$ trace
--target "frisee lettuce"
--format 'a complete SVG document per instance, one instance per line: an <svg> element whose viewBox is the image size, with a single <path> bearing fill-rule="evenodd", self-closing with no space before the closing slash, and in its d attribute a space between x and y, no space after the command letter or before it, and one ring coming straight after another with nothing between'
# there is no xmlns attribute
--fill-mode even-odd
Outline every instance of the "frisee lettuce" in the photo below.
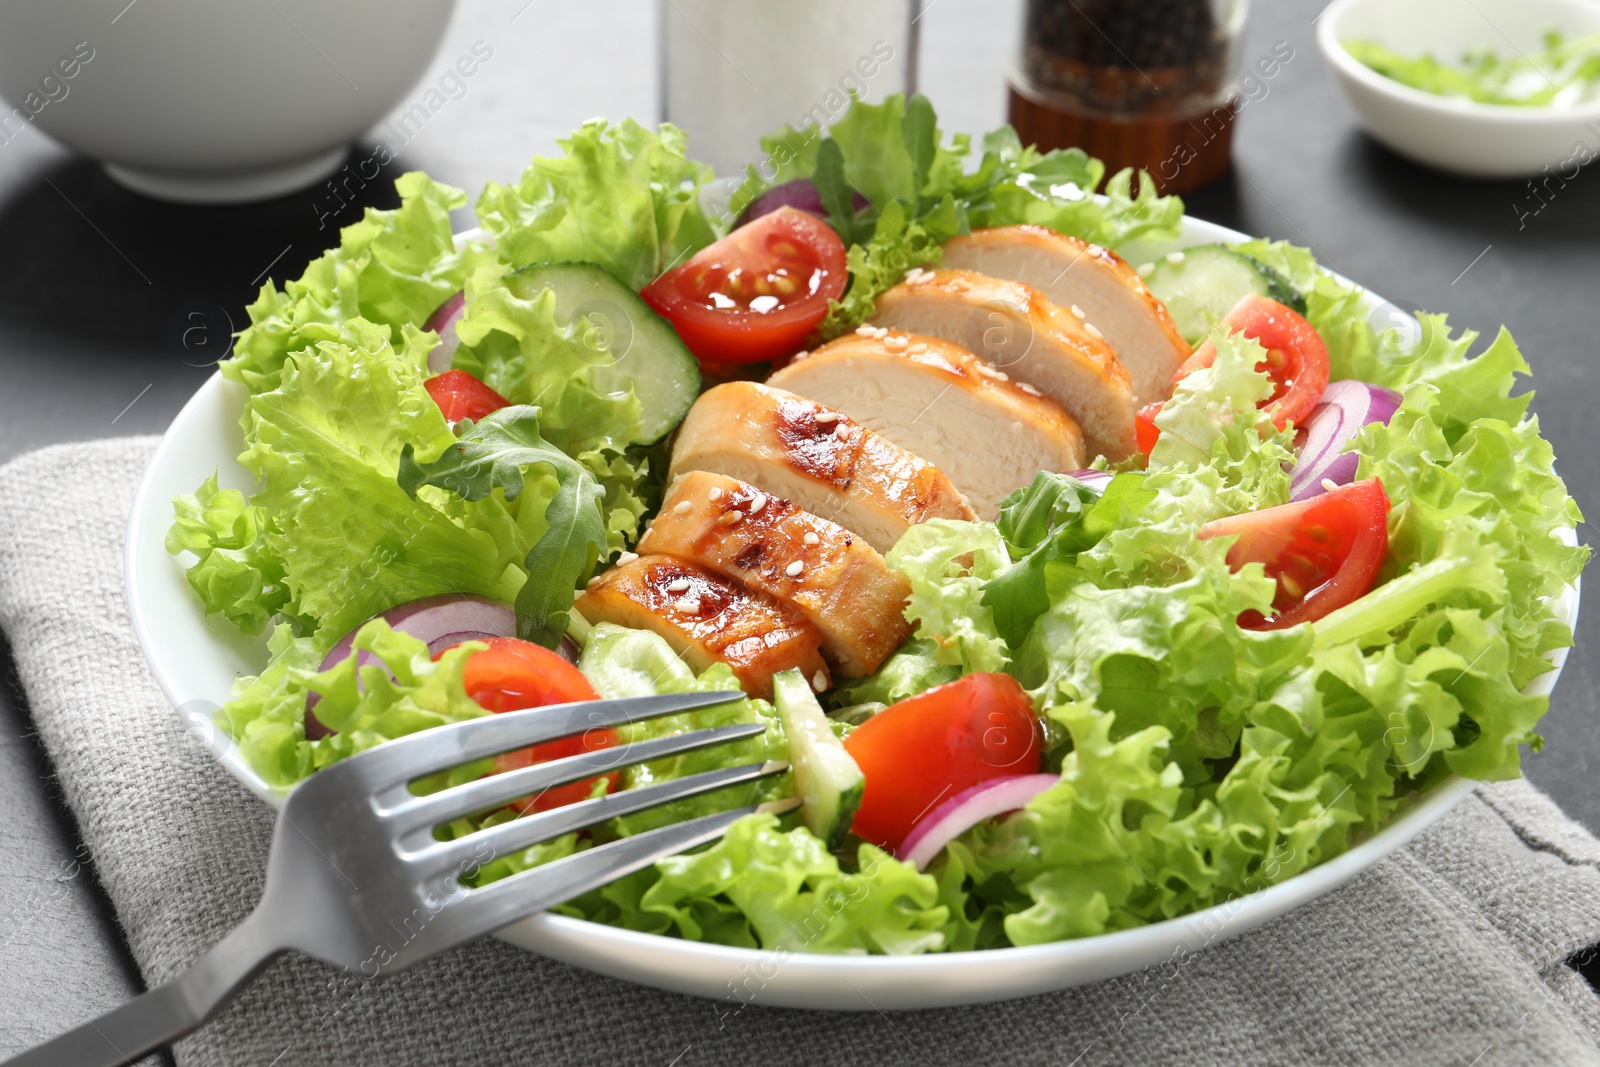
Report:
<svg viewBox="0 0 1600 1067"><path fill-rule="evenodd" d="M221 373L259 393L276 387L286 357L325 340L371 350L386 344L401 348L403 326L419 326L450 296L459 290L476 265L492 260L494 253L478 242L456 251L449 212L466 204L465 193L414 171L396 179L401 205L394 210L367 209L362 220L340 230L340 245L312 261L299 279L286 282L281 290L268 280L247 310L252 324L239 333L229 359L220 364ZM432 343L402 349L411 358L424 358Z"/></svg>

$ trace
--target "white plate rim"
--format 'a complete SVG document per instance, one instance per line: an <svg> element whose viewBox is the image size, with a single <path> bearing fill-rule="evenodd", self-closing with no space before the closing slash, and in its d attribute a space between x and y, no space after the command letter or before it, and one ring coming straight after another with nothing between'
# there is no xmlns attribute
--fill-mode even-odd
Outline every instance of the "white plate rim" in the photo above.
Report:
<svg viewBox="0 0 1600 1067"><path fill-rule="evenodd" d="M811 954L736 948L632 931L548 913L532 916L498 932L496 937L538 954L626 981L726 1002L731 1013L749 1004L824 1010L913 1010L982 1003L1050 992L1147 968L1249 931L1347 882L1411 840L1470 794L1476 783L1453 776L1439 783L1409 810L1336 857L1271 886L1199 911L1128 930L1042 945L904 957ZM275 808L286 793L262 782L215 727L161 649L159 619L151 615L146 587L160 578L144 569L140 547L154 559L171 521L170 500L156 497L159 475L171 465L180 429L201 418L216 417L229 389L243 390L217 373L202 386L180 412L154 452L136 490L124 552L126 595L135 633L157 683L183 719L236 779ZM1127 251L1134 262L1198 244L1252 240L1245 233L1185 216L1182 236L1167 242L1137 242ZM1531 695L1551 694L1569 653L1563 648L1552 655L1552 668L1524 688ZM1557 615L1576 628L1579 583L1572 584L1556 600ZM181 564L160 549L168 567L182 580ZM1361 286L1373 308L1384 301ZM227 624L212 628L220 638Z"/></svg>

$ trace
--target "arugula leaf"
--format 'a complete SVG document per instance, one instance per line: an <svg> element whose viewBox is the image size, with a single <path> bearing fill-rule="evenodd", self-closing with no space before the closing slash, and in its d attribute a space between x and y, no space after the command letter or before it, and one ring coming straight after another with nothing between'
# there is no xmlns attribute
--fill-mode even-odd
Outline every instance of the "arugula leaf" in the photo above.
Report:
<svg viewBox="0 0 1600 1067"><path fill-rule="evenodd" d="M1040 471L1030 486L1013 492L1002 504L997 524L1014 563L988 581L981 602L992 611L999 635L1013 647L1020 646L1035 622L1051 606L1050 586L1062 581L1069 569L1075 569L1077 556L1097 544L1130 515L1141 511L1157 494L1142 487L1146 476L1136 472L1119 473L1106 487L1103 494L1069 475Z"/></svg>
<svg viewBox="0 0 1600 1067"><path fill-rule="evenodd" d="M547 466L555 475L557 486L544 511L545 533L530 547L524 565L528 577L517 594L518 635L553 649L565 635L576 590L593 575L597 560L608 553L608 533L603 507L605 491L588 468L542 439L537 406L514 405L495 412L466 429L458 441L431 463L418 463L408 442L402 449L396 481L413 498L424 484L442 488L468 501L483 500L499 490L507 502L517 500L524 488L524 467Z"/></svg>

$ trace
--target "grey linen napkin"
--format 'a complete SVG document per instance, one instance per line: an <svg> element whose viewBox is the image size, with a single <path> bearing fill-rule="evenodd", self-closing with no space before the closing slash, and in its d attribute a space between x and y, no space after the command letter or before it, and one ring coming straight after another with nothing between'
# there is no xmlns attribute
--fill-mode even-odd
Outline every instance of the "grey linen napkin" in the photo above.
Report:
<svg viewBox="0 0 1600 1067"><path fill-rule="evenodd" d="M1036 1064L1211 1063L1600 1064L1600 999L1565 960L1600 940L1600 842L1566 818L1539 791L1519 782L1480 788L1434 828L1353 882L1261 930L1120 979L1026 1000L940 1012L822 1014L721 1004L639 988L536 957L491 939L463 947L387 981L368 982L297 957L282 958L214 1022L175 1049L180 1065L607 1063L629 1064ZM170 978L245 916L259 895L272 824L272 813L191 745L149 674L131 631L123 594L122 541L133 488L151 453L152 438L48 448L0 468L0 622L11 640L35 723L144 977L153 984ZM83 1016L112 1005L82 1003Z"/></svg>

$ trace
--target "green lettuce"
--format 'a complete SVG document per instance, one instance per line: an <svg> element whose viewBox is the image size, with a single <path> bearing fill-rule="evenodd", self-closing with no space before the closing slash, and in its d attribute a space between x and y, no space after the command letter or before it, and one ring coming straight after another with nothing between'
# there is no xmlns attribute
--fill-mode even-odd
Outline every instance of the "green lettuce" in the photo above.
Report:
<svg viewBox="0 0 1600 1067"><path fill-rule="evenodd" d="M238 335L231 357L219 366L223 374L257 392L274 389L287 356L324 340L370 350L389 344L412 360L422 361L433 343L402 346L402 326L419 326L450 296L459 290L475 266L492 258L494 253L478 243L456 252L449 212L466 204L465 193L413 171L395 181L402 205L392 210L367 209L362 220L342 229L339 245L311 262L299 280L287 281L281 290L268 281L247 310L252 324Z"/></svg>
<svg viewBox="0 0 1600 1067"><path fill-rule="evenodd" d="M563 156L532 159L518 182L508 185L488 182L475 206L480 224L494 236L502 259L516 268L545 262L584 262L597 264L636 291L716 238L717 230L700 205L700 188L714 176L709 166L687 159L684 132L666 123L655 132L630 119L616 125L593 119L561 142Z"/></svg>
<svg viewBox="0 0 1600 1067"><path fill-rule="evenodd" d="M553 494L553 480L509 503L502 495L469 502L431 486L410 497L396 481L402 448L410 444L423 459L431 462L457 442L422 382L422 372L384 346L370 352L323 341L285 361L278 387L251 396L245 408L246 448L239 461L258 479L245 513L256 525L256 537L240 552L264 578L258 586L250 574L226 583L205 580L219 571L215 549L202 555L196 588L208 609L235 618L257 619L280 613L296 620L325 649L370 616L413 599L457 590L512 601L523 582L522 560L545 529L544 507ZM180 513L217 502L204 486L198 495L178 501ZM203 546L184 535L168 546L180 550ZM211 507L212 521L221 524L226 513Z"/></svg>
<svg viewBox="0 0 1600 1067"><path fill-rule="evenodd" d="M462 671L466 660L481 644L469 642L447 651L435 662L423 641L393 630L383 619L376 619L363 626L354 638L352 654L325 671L317 670L324 652L309 638L295 637L289 624L279 625L269 641L271 660L260 676L239 679L216 720L238 747L243 758L270 785L287 788L316 770L392 739L421 730L486 714L462 689ZM456 767L428 781L422 788L441 788L477 778L491 769L487 760ZM320 722L336 733L314 741L305 738L304 722L307 697L319 694L315 712Z"/></svg>
<svg viewBox="0 0 1600 1067"><path fill-rule="evenodd" d="M174 555L189 551L198 558L186 571L187 580L209 612L218 612L245 633L258 634L289 601L282 558L267 545L263 534L269 520L261 507L249 503L244 492L220 489L215 474L192 493L174 500L175 520L165 539L165 548Z"/></svg>

